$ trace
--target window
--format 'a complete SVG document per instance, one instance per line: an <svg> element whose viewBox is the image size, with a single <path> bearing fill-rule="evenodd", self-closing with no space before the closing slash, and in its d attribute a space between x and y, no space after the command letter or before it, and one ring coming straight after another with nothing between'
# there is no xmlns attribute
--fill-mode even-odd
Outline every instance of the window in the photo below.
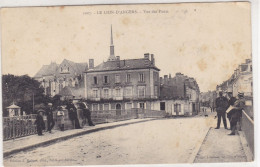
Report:
<svg viewBox="0 0 260 167"><path fill-rule="evenodd" d="M160 102L160 110L166 111L165 110L165 102Z"/></svg>
<svg viewBox="0 0 260 167"><path fill-rule="evenodd" d="M94 98L98 98L98 90L93 90L93 96Z"/></svg>
<svg viewBox="0 0 260 167"><path fill-rule="evenodd" d="M68 70L69 72L69 68L68 66Z"/></svg>
<svg viewBox="0 0 260 167"><path fill-rule="evenodd" d="M93 111L98 111L98 104L93 104Z"/></svg>
<svg viewBox="0 0 260 167"><path fill-rule="evenodd" d="M120 77L121 76L117 75L115 77L115 83L120 83Z"/></svg>
<svg viewBox="0 0 260 167"><path fill-rule="evenodd" d="M118 96L116 97L121 96L121 89L120 88L116 88L115 91L115 96Z"/></svg>
<svg viewBox="0 0 260 167"><path fill-rule="evenodd" d="M156 86L154 87L155 91L154 89L154 95L157 96L158 96L158 86Z"/></svg>
<svg viewBox="0 0 260 167"><path fill-rule="evenodd" d="M140 82L144 82L144 75L145 74L141 73L139 75L139 80Z"/></svg>
<svg viewBox="0 0 260 167"><path fill-rule="evenodd" d="M109 89L104 89L104 98L109 98Z"/></svg>
<svg viewBox="0 0 260 167"><path fill-rule="evenodd" d="M138 97L144 97L145 95L145 86L139 86L138 89Z"/></svg>
<svg viewBox="0 0 260 167"><path fill-rule="evenodd" d="M126 103L126 109L131 109L132 107L132 103Z"/></svg>
<svg viewBox="0 0 260 167"><path fill-rule="evenodd" d="M145 103L139 103L139 108L140 108L144 109L145 107Z"/></svg>
<svg viewBox="0 0 260 167"><path fill-rule="evenodd" d="M61 72L63 72L63 68L61 66Z"/></svg>
<svg viewBox="0 0 260 167"><path fill-rule="evenodd" d="M132 96L132 87L126 87L125 90L125 96Z"/></svg>
<svg viewBox="0 0 260 167"><path fill-rule="evenodd" d="M127 84L128 83L131 82L131 75L129 74L127 74L126 79Z"/></svg>
<svg viewBox="0 0 260 167"><path fill-rule="evenodd" d="M94 84L97 84L97 77L95 75L94 80Z"/></svg>
<svg viewBox="0 0 260 167"><path fill-rule="evenodd" d="M109 104L104 104L104 110L107 111L109 110Z"/></svg>
<svg viewBox="0 0 260 167"><path fill-rule="evenodd" d="M108 76L104 76L104 83L108 83Z"/></svg>

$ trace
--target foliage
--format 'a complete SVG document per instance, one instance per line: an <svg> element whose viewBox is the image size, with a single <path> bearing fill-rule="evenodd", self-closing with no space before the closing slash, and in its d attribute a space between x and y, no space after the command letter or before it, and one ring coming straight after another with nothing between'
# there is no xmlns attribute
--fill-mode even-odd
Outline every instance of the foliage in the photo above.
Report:
<svg viewBox="0 0 260 167"><path fill-rule="evenodd" d="M17 76L9 74L7 75L2 75L2 83L3 109L3 115L7 117L7 112L6 108L14 102L16 105L20 106L22 111L25 111L27 115L28 114L33 113L33 100L35 105L42 103L45 104L52 99L49 97L44 95L44 89L41 87L39 82L32 78L27 75Z"/></svg>

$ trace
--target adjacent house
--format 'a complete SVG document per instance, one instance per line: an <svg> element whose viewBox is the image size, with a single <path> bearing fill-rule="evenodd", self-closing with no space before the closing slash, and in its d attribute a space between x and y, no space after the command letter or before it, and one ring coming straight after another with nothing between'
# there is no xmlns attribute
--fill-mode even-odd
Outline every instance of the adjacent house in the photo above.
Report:
<svg viewBox="0 0 260 167"><path fill-rule="evenodd" d="M34 79L38 80L41 84L41 85L44 89L46 95L55 96L55 95L60 93L64 87L69 87L73 89L81 89L82 87L82 96L84 96L83 72L88 68L88 64L86 63L76 63L66 59L64 59L61 64L56 64L55 62L51 62L51 64L47 65L45 65L35 74Z"/></svg>

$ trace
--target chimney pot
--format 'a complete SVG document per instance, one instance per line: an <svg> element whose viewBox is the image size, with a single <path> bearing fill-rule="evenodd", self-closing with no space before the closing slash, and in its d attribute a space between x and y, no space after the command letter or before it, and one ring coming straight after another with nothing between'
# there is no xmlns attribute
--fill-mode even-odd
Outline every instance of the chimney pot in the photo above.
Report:
<svg viewBox="0 0 260 167"><path fill-rule="evenodd" d="M89 69L94 69L94 59L89 59Z"/></svg>
<svg viewBox="0 0 260 167"><path fill-rule="evenodd" d="M144 58L149 60L149 53L145 53L144 56Z"/></svg>

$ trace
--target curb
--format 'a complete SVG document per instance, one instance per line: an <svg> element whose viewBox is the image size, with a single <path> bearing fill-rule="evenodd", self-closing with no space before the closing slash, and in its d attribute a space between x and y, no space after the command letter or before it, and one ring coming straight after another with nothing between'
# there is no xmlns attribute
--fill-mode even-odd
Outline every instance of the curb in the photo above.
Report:
<svg viewBox="0 0 260 167"><path fill-rule="evenodd" d="M97 132L103 130L116 128L117 127L129 125L138 123L142 123L144 122L156 120L156 118L154 118L147 120L143 120L136 122L124 123L116 125L112 125L110 126L97 128L84 131L73 134L67 135L68 136L63 136L52 139L39 143L28 146L23 147L19 148L4 152L3 155L4 158L16 153L23 151L24 151L35 148L42 146L50 145L51 144L56 144L54 143L70 139L74 137L76 137L90 133Z"/></svg>
<svg viewBox="0 0 260 167"><path fill-rule="evenodd" d="M201 149L202 144L205 143L207 137L209 133L212 128L213 127L210 127L207 132L202 142L196 145L196 146L189 159L187 163L194 163L198 154Z"/></svg>

